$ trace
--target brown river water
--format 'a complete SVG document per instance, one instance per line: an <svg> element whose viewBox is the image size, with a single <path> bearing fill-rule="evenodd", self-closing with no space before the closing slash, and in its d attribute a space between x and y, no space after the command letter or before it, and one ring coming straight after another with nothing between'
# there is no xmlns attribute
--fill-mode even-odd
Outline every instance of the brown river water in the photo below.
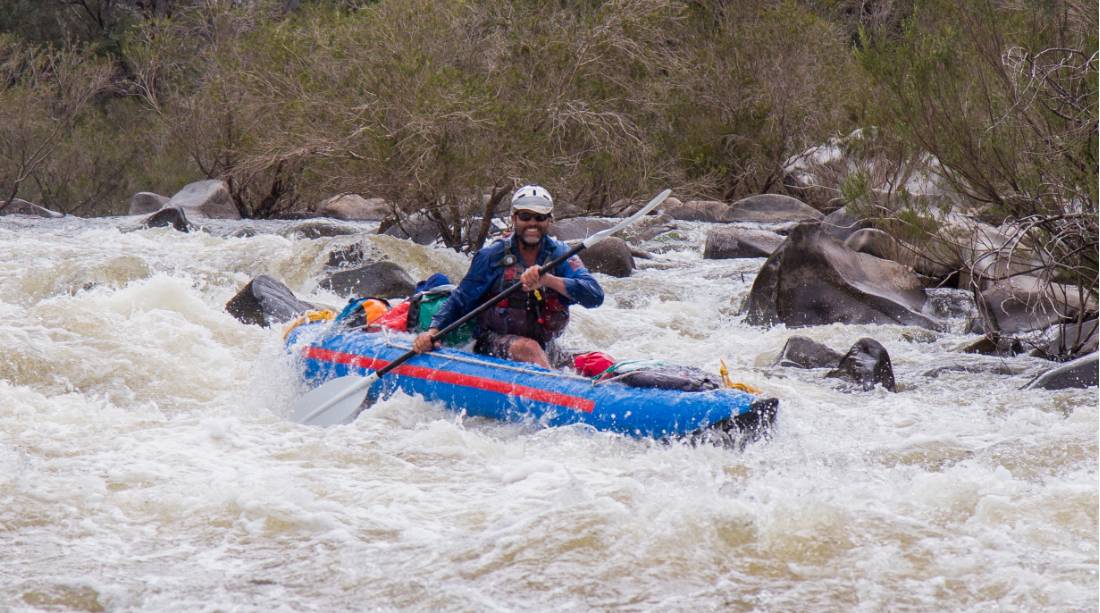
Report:
<svg viewBox="0 0 1100 613"><path fill-rule="evenodd" d="M282 350L281 330L243 325L224 312L224 303L261 272L279 278L305 300L340 305L345 300L318 288L329 249L355 242L405 267L415 279L439 270L459 279L470 260L461 254L368 234L327 239L289 239L292 222L221 222L208 232L130 231L136 218L36 220L8 216L0 221L0 607L10 611L624 610L629 611L1096 611L1098 595L1098 390L1019 391L1024 382L1051 364L1029 357L1005 359L961 354L963 321L942 334L898 326L826 326L796 330L746 327L736 312L763 260L703 261L701 223L667 244L630 279L600 277L609 298L599 310L576 309L566 340L573 346L599 348L621 359L658 357L716 372L723 358L737 378L782 399L776 435L743 451L640 440L579 428L545 429L465 417L417 397L395 396L373 407L352 425L323 429L295 425L286 418L298 390L294 364ZM817 371L771 367L786 338L797 332L843 351L863 335L878 339L891 354L900 392L850 392ZM946 364L1008 367L1015 375L963 372L923 374ZM243 224L261 230L251 238L227 237Z"/></svg>

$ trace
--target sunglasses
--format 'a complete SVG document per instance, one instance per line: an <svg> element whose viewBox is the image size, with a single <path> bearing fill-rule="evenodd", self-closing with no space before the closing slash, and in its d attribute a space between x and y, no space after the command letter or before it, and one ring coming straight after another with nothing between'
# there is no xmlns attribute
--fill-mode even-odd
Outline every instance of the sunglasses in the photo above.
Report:
<svg viewBox="0 0 1100 613"><path fill-rule="evenodd" d="M521 221L528 222L533 220L537 222L544 222L550 219L551 215L534 213L522 210L515 213L516 217Z"/></svg>

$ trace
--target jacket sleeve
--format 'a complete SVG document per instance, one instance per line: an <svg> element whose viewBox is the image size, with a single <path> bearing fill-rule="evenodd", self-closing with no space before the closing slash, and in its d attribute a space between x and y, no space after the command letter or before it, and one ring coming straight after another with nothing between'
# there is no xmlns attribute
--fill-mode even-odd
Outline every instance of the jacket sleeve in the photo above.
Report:
<svg viewBox="0 0 1100 613"><path fill-rule="evenodd" d="M492 258L488 249L482 249L476 254L466 275L432 318L430 326L437 329L441 329L460 318L478 306L478 300L488 291L495 279L492 263Z"/></svg>
<svg viewBox="0 0 1100 613"><path fill-rule="evenodd" d="M601 287L581 261L579 257L574 255L557 267L553 274L562 278L570 301L578 303L587 308L594 308L600 306L604 299L604 293Z"/></svg>

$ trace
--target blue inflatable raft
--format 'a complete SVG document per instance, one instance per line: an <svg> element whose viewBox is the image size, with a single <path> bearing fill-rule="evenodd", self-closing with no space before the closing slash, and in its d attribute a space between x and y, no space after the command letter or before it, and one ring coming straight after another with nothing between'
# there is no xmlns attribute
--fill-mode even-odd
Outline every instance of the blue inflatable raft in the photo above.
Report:
<svg viewBox="0 0 1100 613"><path fill-rule="evenodd" d="M517 421L528 420L549 426L585 424L594 428L641 437L663 438L717 433L742 442L765 435L774 420L778 404L777 399L763 399L734 388L688 392L676 390L633 387L614 382L594 383L591 379L522 363L445 348L414 357L372 384L371 398L385 397L400 389L470 415ZM330 327L328 322L305 323L288 332L286 347L301 358L304 378L311 388L337 377L368 374L385 366L411 349L412 335L393 331L367 332Z"/></svg>

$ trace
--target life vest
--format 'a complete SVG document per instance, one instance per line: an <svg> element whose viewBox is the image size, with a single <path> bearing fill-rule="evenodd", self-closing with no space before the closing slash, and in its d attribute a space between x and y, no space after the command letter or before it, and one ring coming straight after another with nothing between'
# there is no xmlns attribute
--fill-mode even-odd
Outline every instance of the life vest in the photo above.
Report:
<svg viewBox="0 0 1100 613"><path fill-rule="evenodd" d="M482 313L478 319L480 328L502 334L513 334L533 339L543 346L563 332L569 320L568 307L560 294L544 286L535 292L526 292L521 289L515 291ZM519 281L522 274L527 267L511 253L507 253L496 264L503 269L501 275L486 294L490 296L498 294Z"/></svg>

